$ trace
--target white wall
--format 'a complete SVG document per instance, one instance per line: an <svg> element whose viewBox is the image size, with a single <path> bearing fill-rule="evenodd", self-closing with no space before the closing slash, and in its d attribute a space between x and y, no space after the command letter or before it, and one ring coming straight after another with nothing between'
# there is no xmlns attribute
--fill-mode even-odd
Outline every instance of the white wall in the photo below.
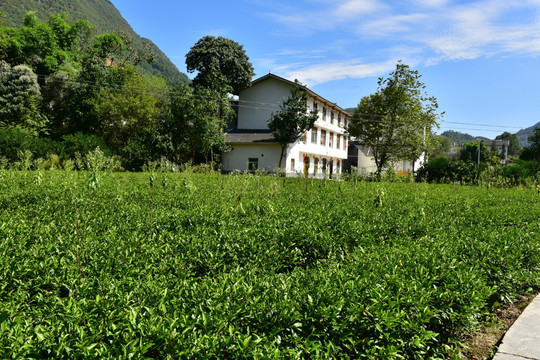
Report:
<svg viewBox="0 0 540 360"><path fill-rule="evenodd" d="M238 129L268 129L267 122L271 117L272 112L277 113L280 109L279 104L283 103L283 98L290 96L290 91L291 87L285 83L276 79L270 78L242 91L239 96L238 125Z"/></svg>
<svg viewBox="0 0 540 360"><path fill-rule="evenodd" d="M232 144L232 151L226 152L223 155L223 171L229 171L238 170L243 171L248 169L248 158L258 158L259 169L265 169L268 171L274 171L278 166L281 149L278 144ZM285 156L282 162L282 166L285 165Z"/></svg>

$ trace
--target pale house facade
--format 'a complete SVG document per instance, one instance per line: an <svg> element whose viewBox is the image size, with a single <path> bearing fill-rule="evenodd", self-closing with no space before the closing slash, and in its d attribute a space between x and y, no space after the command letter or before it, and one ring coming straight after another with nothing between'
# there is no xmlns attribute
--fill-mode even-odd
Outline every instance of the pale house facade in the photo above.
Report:
<svg viewBox="0 0 540 360"><path fill-rule="evenodd" d="M289 176L303 173L306 168L310 176L321 177L328 175L341 173L342 163L347 157L348 138L345 131L351 116L345 110L315 93L304 86L270 73L253 81L252 86L240 92L238 103L238 118L234 128L227 134L226 141L231 150L223 154L223 171L264 169L271 172L278 168L281 147L274 139L272 133L268 128L267 122L272 114L279 111L279 105L285 97L289 97L291 88L299 87L308 93L308 109L315 109L318 113L318 118L313 128L306 132L303 139L293 144L289 144L282 160L282 168Z"/></svg>

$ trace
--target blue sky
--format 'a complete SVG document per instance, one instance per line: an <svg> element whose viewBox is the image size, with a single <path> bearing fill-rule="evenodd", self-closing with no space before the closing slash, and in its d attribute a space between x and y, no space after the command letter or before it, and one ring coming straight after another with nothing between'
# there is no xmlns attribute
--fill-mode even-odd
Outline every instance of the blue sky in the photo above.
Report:
<svg viewBox="0 0 540 360"><path fill-rule="evenodd" d="M493 138L505 131L514 132L540 122L540 0L484 0L480 1L438 0L407 0L397 1L375 0L246 0L220 1L210 0L188 1L166 0L111 0L138 34L155 42L182 72L186 72L185 55L198 39L206 35L223 36L242 44L259 77L270 72L292 80L297 79L319 94L344 108L356 106L361 98L376 91L378 77L389 75L399 59L420 72L428 94L438 99L440 111L445 111L439 131L452 130Z"/></svg>

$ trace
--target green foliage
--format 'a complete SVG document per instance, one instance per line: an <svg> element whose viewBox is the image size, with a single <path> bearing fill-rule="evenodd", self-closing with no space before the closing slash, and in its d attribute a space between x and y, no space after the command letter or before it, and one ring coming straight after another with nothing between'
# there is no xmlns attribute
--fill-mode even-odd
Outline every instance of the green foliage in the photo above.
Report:
<svg viewBox="0 0 540 360"><path fill-rule="evenodd" d="M280 106L280 111L275 114L273 112L268 122L268 128L273 131L273 135L275 139L281 146L281 153L278 166L280 169L286 147L300 140L307 130L312 129L318 117L316 109L309 111L307 103L308 96L305 91L298 86L296 86L290 89L291 95L283 100Z"/></svg>
<svg viewBox="0 0 540 360"><path fill-rule="evenodd" d="M149 53L154 60L151 64L143 60L137 66L140 71L149 76L156 75L164 77L170 84L189 83L190 81L186 75L180 72L177 68L157 46L149 40L140 37L125 20L111 2L106 0L96 0L92 1L80 0L3 0L0 4L0 10L6 14L5 25L12 27L19 27L23 25L23 18L29 9L34 10L36 17L43 21L49 19L48 23L57 35L61 46L75 39L75 34L79 34L82 39L87 35L90 28L85 25L86 21L90 23L96 34L118 32L131 42L130 46L134 53L139 52ZM64 22L73 21L70 31L64 26ZM0 37L0 51L2 48L2 42Z"/></svg>
<svg viewBox="0 0 540 360"><path fill-rule="evenodd" d="M459 338L487 318L493 304L509 301L540 288L540 259L538 194L534 190L497 189L421 184L384 184L383 206L374 206L373 201L380 193L380 183L328 182L321 192L322 181L285 178L287 191L281 191L283 179L268 176L177 173L155 172L153 188L149 187L149 174L102 174L96 182L90 173L39 172L35 174L2 170L0 180L1 230L0 255L0 358L14 358L293 358L438 359L459 357Z"/></svg>
<svg viewBox="0 0 540 360"><path fill-rule="evenodd" d="M10 126L23 128L35 134L45 131L47 126L47 120L41 113L39 109L41 97L41 93L36 74L27 66L23 65L19 65L11 67L6 61L0 59L0 128L8 127Z"/></svg>
<svg viewBox="0 0 540 360"><path fill-rule="evenodd" d="M540 127L536 127L534 134L528 137L529 143L530 141L530 145L528 148L524 149L522 153L520 158L524 160L533 160L539 162L540 162Z"/></svg>
<svg viewBox="0 0 540 360"><path fill-rule="evenodd" d="M510 141L510 144L508 148L508 155L513 156L517 156L521 152L522 148L520 144L520 140L516 134L512 134L508 132L503 132L502 134L497 136L495 139L498 140L505 140Z"/></svg>
<svg viewBox="0 0 540 360"><path fill-rule="evenodd" d="M421 76L417 71L411 70L408 65L398 62L396 70L391 73L388 78L380 78L378 82L379 86L377 92L361 99L351 119L348 131L363 146L372 150L375 163L377 167L376 173L377 177L381 176L383 170L391 161L404 159L412 161L418 159L422 153L427 151L431 145L431 127L438 125L436 121L441 115L436 113L438 106L436 98L428 96L425 90L425 85L419 80Z"/></svg>
<svg viewBox="0 0 540 360"><path fill-rule="evenodd" d="M197 41L197 42L186 55L186 63L188 72L192 73L196 71L199 72L193 81L193 85L209 88L213 90L219 90L224 86L231 86L233 94L237 94L242 89L251 86L251 80L254 75L254 70L249 58L244 51L243 46L232 40L222 37L206 36Z"/></svg>
<svg viewBox="0 0 540 360"><path fill-rule="evenodd" d="M428 157L428 159L431 158L442 156L448 156L450 153L452 146L452 142L449 137L443 136L437 136L433 137L433 145L429 152Z"/></svg>
<svg viewBox="0 0 540 360"><path fill-rule="evenodd" d="M448 130L440 134L442 136L450 139L452 143L457 144L455 145L460 146L466 143L466 142L470 142L474 140L475 138L471 135L464 133L456 131L450 130Z"/></svg>

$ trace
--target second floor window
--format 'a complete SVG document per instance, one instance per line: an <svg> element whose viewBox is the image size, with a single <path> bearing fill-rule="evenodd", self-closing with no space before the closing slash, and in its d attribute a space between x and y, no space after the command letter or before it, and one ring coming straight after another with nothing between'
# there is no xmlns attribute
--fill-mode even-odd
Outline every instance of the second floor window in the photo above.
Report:
<svg viewBox="0 0 540 360"><path fill-rule="evenodd" d="M331 132L330 131L329 138L329 147L333 147L333 142L334 134Z"/></svg>
<svg viewBox="0 0 540 360"><path fill-rule="evenodd" d="M338 149L340 148L341 136L342 135L337 135L336 138L336 148Z"/></svg>
<svg viewBox="0 0 540 360"><path fill-rule="evenodd" d="M317 134L318 136L317 132L318 130L315 126L311 131L311 142L316 144L317 142Z"/></svg>
<svg viewBox="0 0 540 360"><path fill-rule="evenodd" d="M320 146L321 145L325 146L326 144L326 132L325 130L321 130L320 142Z"/></svg>

